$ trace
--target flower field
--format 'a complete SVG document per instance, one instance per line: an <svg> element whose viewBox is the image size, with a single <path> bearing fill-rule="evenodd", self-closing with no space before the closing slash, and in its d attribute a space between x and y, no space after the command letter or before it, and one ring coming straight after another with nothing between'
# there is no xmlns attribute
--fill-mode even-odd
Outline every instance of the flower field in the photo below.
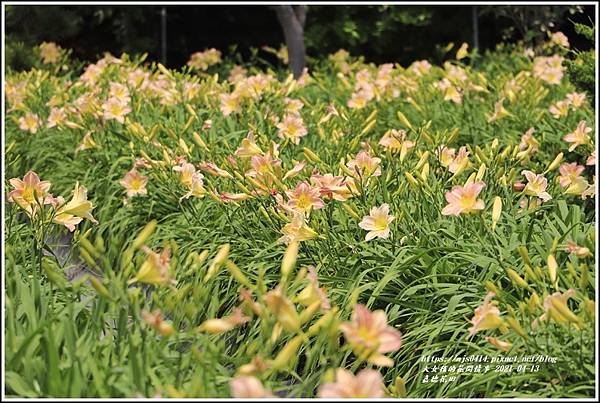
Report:
<svg viewBox="0 0 600 403"><path fill-rule="evenodd" d="M283 71L236 64L213 49L191 55L188 65L174 71L140 57L107 55L93 64L81 65L71 60L68 52L51 43L41 44L39 69L6 75L4 215L5 342L6 396L31 397L592 397L595 389L595 116L592 99L569 82L564 69L569 39L556 33L541 51L506 46L480 56L463 45L441 66L421 59L408 66L368 64L342 50L319 61L296 80Z"/></svg>

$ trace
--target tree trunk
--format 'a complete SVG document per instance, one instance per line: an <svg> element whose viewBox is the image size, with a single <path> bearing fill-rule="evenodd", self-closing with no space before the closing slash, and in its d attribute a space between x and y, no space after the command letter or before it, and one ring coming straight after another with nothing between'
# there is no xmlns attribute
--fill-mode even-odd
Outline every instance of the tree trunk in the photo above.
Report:
<svg viewBox="0 0 600 403"><path fill-rule="evenodd" d="M280 24L283 30L288 52L288 57L289 65L293 73L294 78L298 78L301 76L305 66L304 28L306 17L306 5L301 5L297 6L283 5L281 6L274 6Z"/></svg>

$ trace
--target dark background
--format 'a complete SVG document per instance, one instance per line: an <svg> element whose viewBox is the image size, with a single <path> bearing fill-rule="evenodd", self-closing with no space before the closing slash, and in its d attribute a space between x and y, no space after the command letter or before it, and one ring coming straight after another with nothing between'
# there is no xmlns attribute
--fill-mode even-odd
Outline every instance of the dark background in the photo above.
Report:
<svg viewBox="0 0 600 403"><path fill-rule="evenodd" d="M451 41L458 45L466 41L473 47L473 6L435 6L431 5L409 6L314 6L308 5L305 39L308 57L320 57L344 47L353 55L363 55L369 63L398 62L405 65L414 60L425 58L437 63L444 57L440 49ZM161 5L123 6L6 6L6 43L20 43L26 46L34 46L44 41L52 41L64 48L72 49L74 56L82 60L94 60L106 50L118 56L124 51L131 54L148 53L150 60L161 60ZM267 45L277 48L284 42L282 31L273 9L268 6L191 5L187 6L165 6L167 14L167 65L172 68L184 65L193 52L215 47L226 55L234 51L246 58L252 53L252 49ZM573 32L573 21L590 25L593 20L594 6L478 6L475 10L479 26L479 44L481 50L494 48L497 43L524 40L526 44L536 45L547 38L547 32L563 31L569 38L572 46L585 51L591 44ZM262 51L261 56L267 60L275 60L272 55Z"/></svg>

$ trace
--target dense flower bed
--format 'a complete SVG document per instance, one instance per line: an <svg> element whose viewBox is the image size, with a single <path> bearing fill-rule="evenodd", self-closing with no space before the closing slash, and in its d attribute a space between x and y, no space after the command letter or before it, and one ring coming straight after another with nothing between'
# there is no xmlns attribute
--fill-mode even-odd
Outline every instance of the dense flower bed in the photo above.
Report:
<svg viewBox="0 0 600 403"><path fill-rule="evenodd" d="M408 66L367 64L339 50L296 80L284 73L241 66L218 70L222 55L214 49L195 53L181 73L125 55L105 57L79 71L56 44L41 45L42 68L7 76L5 216L6 368L7 394L24 396L303 397L576 397L594 395L595 175L594 111L587 98L566 80L563 65L569 39L556 33L541 54L516 48L477 56L464 45L441 67L422 60ZM504 363L507 369L486 362L451 366L431 364L431 356L444 358L478 356ZM509 360L522 356L547 357L523 368Z"/></svg>

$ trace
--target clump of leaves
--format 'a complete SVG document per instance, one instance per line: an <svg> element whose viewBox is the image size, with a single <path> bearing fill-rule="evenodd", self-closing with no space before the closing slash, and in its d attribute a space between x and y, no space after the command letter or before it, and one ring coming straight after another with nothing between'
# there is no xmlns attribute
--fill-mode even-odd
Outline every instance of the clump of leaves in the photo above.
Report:
<svg viewBox="0 0 600 403"><path fill-rule="evenodd" d="M590 50L584 51L573 51L575 58L566 62L568 75L571 82L581 91L585 91L590 98L592 104L594 103L595 93L594 89L595 79L595 60L596 56L593 46ZM575 31L589 40L593 42L594 38L594 33L595 27L581 24L575 24Z"/></svg>

